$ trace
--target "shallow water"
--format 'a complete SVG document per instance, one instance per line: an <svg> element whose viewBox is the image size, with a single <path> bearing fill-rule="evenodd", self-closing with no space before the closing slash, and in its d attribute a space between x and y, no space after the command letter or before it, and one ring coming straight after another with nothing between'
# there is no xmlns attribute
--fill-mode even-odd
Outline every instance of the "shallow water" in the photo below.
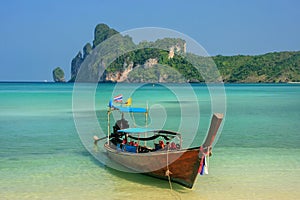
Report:
<svg viewBox="0 0 300 200"><path fill-rule="evenodd" d="M160 198L169 199L297 199L300 195L300 144L299 124L300 116L300 85L278 84L238 85L226 85L227 105L226 118L222 133L213 151L213 155L210 159L209 175L199 176L192 190L186 189L176 184L172 184L174 191L170 191L169 183L143 175L120 172L107 167L90 155L80 140L73 117L72 100L73 84L19 83L0 83L0 193L1 199L138 199L156 199ZM180 111L176 96L167 88L171 86L147 85L137 89L136 85L119 85L117 89L111 84L99 85L96 91L95 106L98 119L101 126L105 125L107 100L112 96L122 92L126 99L133 90L133 104L139 106L145 106L147 100L150 107L156 104L164 107L168 118L164 124L165 128L174 130L178 129ZM199 130L191 146L199 145L203 139L206 131L211 111L208 92L205 85L193 85L200 107L200 117ZM190 103L188 99L180 105L188 110ZM89 118L91 112L82 109L82 116ZM193 136L185 134L185 141L188 145ZM180 90L185 91L184 85L174 85ZM136 117L136 123L141 124L144 122ZM156 123L154 119L149 119L149 123ZM152 109L161 109L155 105ZM104 127L102 135L107 132ZM194 116L184 116L189 119ZM189 123L195 123L192 119ZM154 111L152 116L156 116Z"/></svg>

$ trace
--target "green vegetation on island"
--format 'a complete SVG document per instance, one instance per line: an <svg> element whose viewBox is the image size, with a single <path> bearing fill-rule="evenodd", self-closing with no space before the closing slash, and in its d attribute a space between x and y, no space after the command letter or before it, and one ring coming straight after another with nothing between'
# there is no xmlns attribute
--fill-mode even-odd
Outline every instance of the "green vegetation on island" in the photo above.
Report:
<svg viewBox="0 0 300 200"><path fill-rule="evenodd" d="M242 83L275 82L300 82L300 51L290 52L276 52L253 56L247 55L225 56L220 55L209 57L201 57L191 53L186 53L186 44L184 40L177 38L166 38L157 40L153 42L147 41L143 41L136 45L129 36L122 36L115 30L109 27L105 24L99 24L95 27L93 45L86 43L83 48L83 53L79 52L73 59L71 63L71 77L70 82L75 81L81 65L89 56L93 50L100 44L104 46L107 52L113 52L113 55L104 58L100 56L92 59L94 63L89 67L84 77L95 78L92 80L98 80L102 82L199 82L216 80L218 74L212 71L212 65L216 65L224 82ZM109 44L104 44L106 39L113 38ZM57 81L62 79L53 79ZM100 73L102 76L98 77Z"/></svg>
<svg viewBox="0 0 300 200"><path fill-rule="evenodd" d="M225 82L285 82L300 82L300 51L290 52L278 52L268 53L263 55L247 56L243 55L231 56L218 56L212 57L216 64Z"/></svg>

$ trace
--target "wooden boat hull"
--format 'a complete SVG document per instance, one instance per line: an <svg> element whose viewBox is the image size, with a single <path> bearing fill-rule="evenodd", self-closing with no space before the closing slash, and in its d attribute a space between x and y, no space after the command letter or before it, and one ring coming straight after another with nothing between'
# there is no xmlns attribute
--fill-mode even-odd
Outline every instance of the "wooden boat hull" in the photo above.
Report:
<svg viewBox="0 0 300 200"><path fill-rule="evenodd" d="M122 151L112 144L105 143L104 147L105 147L107 154L110 159L123 166L137 173L141 173L156 177L162 179L169 179L173 182L178 183L188 188L192 188L195 181L200 168L201 168L201 163L203 158L211 153L212 147L213 142L216 137L219 127L223 118L223 114L215 113L212 118L209 130L205 140L201 147L190 148L186 149L162 150L152 151L145 153L126 152Z"/></svg>
<svg viewBox="0 0 300 200"><path fill-rule="evenodd" d="M198 173L202 157L202 153L199 157L200 147L189 149L181 150L159 151L147 153L138 153L122 152L115 149L105 144L105 147L107 151L108 157L118 163L127 168L131 169L133 172L146 174L158 178L168 180L168 177L171 181L182 185L188 188L192 188ZM169 171L169 177L167 174Z"/></svg>

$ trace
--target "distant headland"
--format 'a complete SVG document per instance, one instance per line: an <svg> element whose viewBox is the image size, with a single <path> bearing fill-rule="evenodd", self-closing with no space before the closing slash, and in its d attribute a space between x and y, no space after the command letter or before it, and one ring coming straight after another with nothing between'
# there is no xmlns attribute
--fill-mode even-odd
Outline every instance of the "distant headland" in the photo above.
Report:
<svg viewBox="0 0 300 200"><path fill-rule="evenodd" d="M204 65L208 59L212 59L216 65L225 83L281 83L300 82L300 51L295 51L273 52L260 55L245 55L225 56L219 55L208 58L202 57L186 52L186 42L179 38L168 38L160 39L154 42L145 41L135 44L129 36L122 36L121 48L132 47L137 47L138 50L123 55L110 64L99 78L99 82L159 82L163 83L168 82L204 82L203 78L197 69L184 58L194 59L199 66ZM74 82L82 63L91 53L94 48L102 42L119 32L105 24L98 24L95 29L94 34L94 39L92 44L86 43L83 48L83 54L80 50L71 62L71 79L67 82ZM64 71L58 67L53 70L53 80L56 82L65 82ZM90 76L98 76L98 71L94 69L88 72ZM161 49L151 48L151 46L162 47Z"/></svg>

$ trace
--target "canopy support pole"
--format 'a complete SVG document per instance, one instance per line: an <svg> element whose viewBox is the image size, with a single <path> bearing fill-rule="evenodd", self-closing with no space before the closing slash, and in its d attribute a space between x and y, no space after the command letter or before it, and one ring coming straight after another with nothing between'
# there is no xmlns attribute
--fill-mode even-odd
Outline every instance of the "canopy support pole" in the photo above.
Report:
<svg viewBox="0 0 300 200"><path fill-rule="evenodd" d="M107 113L108 113L108 119L107 117L108 121L108 123L107 127L108 125L107 130L108 131L107 134L108 134L107 137L107 143L109 146L109 142L110 138L109 139L110 131L110 111L111 113L110 109L110 107Z"/></svg>
<svg viewBox="0 0 300 200"><path fill-rule="evenodd" d="M145 120L145 126L147 129L148 119L148 101L146 107ZM145 140L144 142L144 146L147 146L147 142ZM146 138L147 137L147 133L145 133Z"/></svg>

